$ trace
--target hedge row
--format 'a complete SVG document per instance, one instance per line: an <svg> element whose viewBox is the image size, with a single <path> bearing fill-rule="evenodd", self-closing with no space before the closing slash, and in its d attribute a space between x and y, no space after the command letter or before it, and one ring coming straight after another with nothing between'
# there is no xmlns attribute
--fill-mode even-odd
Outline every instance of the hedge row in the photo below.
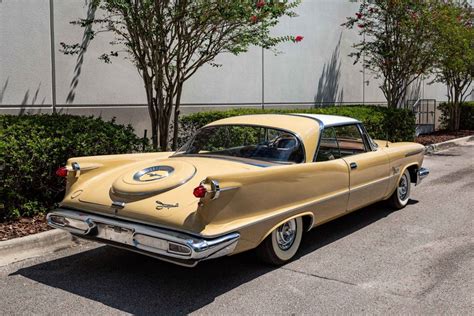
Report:
<svg viewBox="0 0 474 316"><path fill-rule="evenodd" d="M85 117L66 115L0 115L0 171L0 189L2 198L0 202L0 222L6 218L14 218L20 216L30 216L47 210L62 198L65 179L59 178L54 174L57 168L64 165L68 158L75 156L83 156L133 152L140 148L143 141L135 135L132 127L119 125L113 121L106 122L99 118Z"/></svg>
<svg viewBox="0 0 474 316"><path fill-rule="evenodd" d="M413 141L415 134L415 117L411 111L402 109L391 109L384 107L356 105L352 106L334 107L306 109L271 109L267 110L255 109L236 109L225 111L218 111L200 112L181 117L180 120L180 142L181 144L188 139L198 129L211 122L224 118L241 115L256 114L281 113L301 113L322 114L339 115L351 117L360 120L364 125L371 136L376 139L388 139L391 141Z"/></svg>
<svg viewBox="0 0 474 316"><path fill-rule="evenodd" d="M22 216L30 216L46 211L62 198L65 181L54 174L57 168L65 164L69 157L125 153L139 151L143 144L143 140L136 136L132 127L119 125L113 121L106 122L99 118L64 115L0 115L0 194L2 198L0 202L0 220ZM199 128L215 120L236 115L270 113L311 113L332 114L348 116L361 120L373 138L384 139L388 138L393 141L414 140L415 120L411 112L404 110L393 110L381 107L359 106L347 106L316 109L288 110L274 110L240 109L225 111L202 112L185 116L180 119L180 139L183 143Z"/></svg>
<svg viewBox="0 0 474 316"><path fill-rule="evenodd" d="M460 128L462 130L474 130L474 102L466 102L461 105L461 109ZM450 105L447 103L440 103L438 107L441 112L441 117L440 119L442 128L445 129L449 128L450 114Z"/></svg>

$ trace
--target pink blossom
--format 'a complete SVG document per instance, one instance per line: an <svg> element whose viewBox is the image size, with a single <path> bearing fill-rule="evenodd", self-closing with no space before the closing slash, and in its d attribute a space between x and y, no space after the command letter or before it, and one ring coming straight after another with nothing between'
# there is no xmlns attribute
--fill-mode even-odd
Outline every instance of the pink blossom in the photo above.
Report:
<svg viewBox="0 0 474 316"><path fill-rule="evenodd" d="M300 35L299 35L295 37L295 42L299 42L303 40L304 37Z"/></svg>

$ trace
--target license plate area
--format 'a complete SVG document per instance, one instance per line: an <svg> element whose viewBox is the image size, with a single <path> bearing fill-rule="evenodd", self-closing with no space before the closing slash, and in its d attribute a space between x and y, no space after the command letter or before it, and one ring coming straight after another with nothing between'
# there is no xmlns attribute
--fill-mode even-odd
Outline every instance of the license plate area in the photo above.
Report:
<svg viewBox="0 0 474 316"><path fill-rule="evenodd" d="M133 245L133 239L134 229L128 228L113 225L103 224L97 223L97 228L98 232L96 237L98 238L116 242L129 245Z"/></svg>

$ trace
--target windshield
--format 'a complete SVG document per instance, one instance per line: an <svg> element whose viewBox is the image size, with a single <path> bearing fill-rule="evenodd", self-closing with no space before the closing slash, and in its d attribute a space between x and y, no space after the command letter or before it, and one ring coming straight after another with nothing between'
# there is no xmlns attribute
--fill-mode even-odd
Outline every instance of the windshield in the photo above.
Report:
<svg viewBox="0 0 474 316"><path fill-rule="evenodd" d="M303 146L296 136L288 132L272 128L258 126L236 125L222 125L207 127L199 130L195 136L190 141L177 151L175 155L194 155L211 156L213 155L243 158L281 163L300 163L304 161L304 151Z"/></svg>

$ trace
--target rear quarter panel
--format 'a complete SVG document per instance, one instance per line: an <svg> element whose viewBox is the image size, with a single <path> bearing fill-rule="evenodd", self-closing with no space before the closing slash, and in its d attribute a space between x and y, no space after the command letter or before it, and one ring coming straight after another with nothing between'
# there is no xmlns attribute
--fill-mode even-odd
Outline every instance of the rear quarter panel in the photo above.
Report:
<svg viewBox="0 0 474 316"><path fill-rule="evenodd" d="M225 231L237 231L242 235L236 252L256 247L279 223L297 215L307 215L313 218L312 223L318 224L327 221L344 213L347 205L349 185L348 165L340 159L321 163L310 163L298 165L275 167L246 172L208 178L207 181L214 180L218 181L223 191L218 199L204 202L197 211L205 223L209 223L205 229L206 235L213 235Z"/></svg>

